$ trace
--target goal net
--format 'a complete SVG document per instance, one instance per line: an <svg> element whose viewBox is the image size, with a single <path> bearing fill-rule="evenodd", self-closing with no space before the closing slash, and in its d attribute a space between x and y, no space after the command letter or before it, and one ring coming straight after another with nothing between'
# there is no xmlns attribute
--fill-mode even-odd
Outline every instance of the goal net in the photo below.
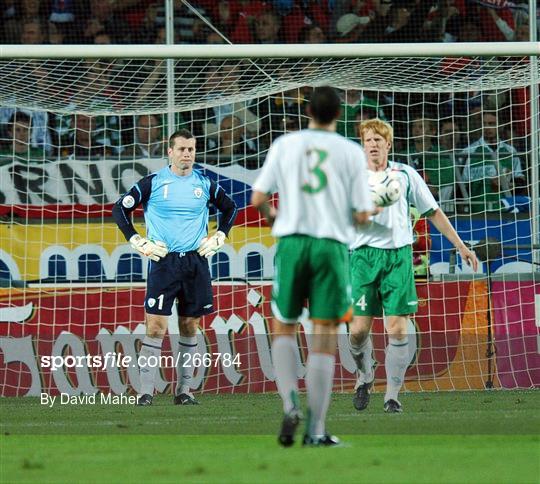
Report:
<svg viewBox="0 0 540 484"><path fill-rule="evenodd" d="M540 291L538 260L538 90L534 88L540 76L533 54L539 49L536 43L507 43L473 55L458 45L409 47L407 57L390 45L251 46L203 46L112 46L35 48L35 55L3 46L0 73L0 387L1 395L37 395L41 392L87 393L139 391L139 375L137 366L95 367L89 357L113 353L135 357L144 331L143 304L147 264L132 251L111 219L111 205L140 178L167 165L167 136L177 128L187 128L197 136L197 167L219 183L235 200L240 211L225 248L211 260L216 312L203 319L198 338L198 353L215 355L203 361L195 375L197 390L210 392L262 392L275 390L270 350L270 297L275 241L259 216L249 205L251 189L271 142L282 134L307 126L306 105L313 86L328 84L340 89L343 105L337 131L358 142L358 122L376 116L391 123L395 133L391 159L414 166L424 178L463 240L473 248L483 263L475 275L437 230L412 210L415 232L414 259L420 308L410 321L411 359L404 386L408 391L540 387L539 331ZM334 390L350 390L355 382L354 363L348 351L346 326L341 327ZM381 319L373 325L377 384L383 385L385 336ZM303 374L312 328L307 312L301 317L299 376ZM178 354L178 319L172 315L164 346L166 356ZM155 388L161 392L170 391L176 370L164 363ZM142 211L135 212L135 227L144 234ZM49 357L64 357L63 364L53 370L55 360ZM215 228L216 216L212 213L210 232Z"/></svg>

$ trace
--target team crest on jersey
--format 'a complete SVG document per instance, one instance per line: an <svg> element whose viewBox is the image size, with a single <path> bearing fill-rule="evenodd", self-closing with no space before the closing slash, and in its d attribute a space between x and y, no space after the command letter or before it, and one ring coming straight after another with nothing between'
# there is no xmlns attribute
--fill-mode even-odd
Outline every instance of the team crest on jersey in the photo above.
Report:
<svg viewBox="0 0 540 484"><path fill-rule="evenodd" d="M151 308L155 305L156 301L154 298L149 298L147 301L148 307Z"/></svg>
<svg viewBox="0 0 540 484"><path fill-rule="evenodd" d="M122 201L122 205L126 208L131 208L134 206L135 202L134 197L130 195L128 195L124 197Z"/></svg>
<svg viewBox="0 0 540 484"><path fill-rule="evenodd" d="M202 188L198 187L196 188L195 188L193 193L196 198L201 198L203 192Z"/></svg>

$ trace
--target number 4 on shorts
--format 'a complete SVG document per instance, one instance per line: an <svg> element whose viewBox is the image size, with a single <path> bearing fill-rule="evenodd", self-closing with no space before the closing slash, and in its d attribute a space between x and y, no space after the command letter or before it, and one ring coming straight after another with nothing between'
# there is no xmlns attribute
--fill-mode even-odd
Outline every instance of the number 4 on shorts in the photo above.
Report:
<svg viewBox="0 0 540 484"><path fill-rule="evenodd" d="M360 307L362 311L365 311L367 306L365 294L360 297L360 298L356 303L355 305Z"/></svg>

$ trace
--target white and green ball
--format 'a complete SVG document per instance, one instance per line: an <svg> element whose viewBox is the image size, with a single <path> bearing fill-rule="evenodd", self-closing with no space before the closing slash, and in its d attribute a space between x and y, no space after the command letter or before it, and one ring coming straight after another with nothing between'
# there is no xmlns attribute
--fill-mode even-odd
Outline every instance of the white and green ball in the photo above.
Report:
<svg viewBox="0 0 540 484"><path fill-rule="evenodd" d="M372 199L374 204L379 207L387 207L393 205L400 198L402 191L401 184L399 180L399 176L397 172L389 169L383 171L369 172L368 183L370 187Z"/></svg>

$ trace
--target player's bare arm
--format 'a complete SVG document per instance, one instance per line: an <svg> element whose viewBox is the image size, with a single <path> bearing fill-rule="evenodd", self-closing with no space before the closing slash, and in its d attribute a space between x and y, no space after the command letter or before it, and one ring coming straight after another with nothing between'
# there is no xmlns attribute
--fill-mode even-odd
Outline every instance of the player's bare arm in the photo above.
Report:
<svg viewBox="0 0 540 484"><path fill-rule="evenodd" d="M277 211L275 207L269 204L269 195L262 192L257 191L253 191L252 194L251 203L263 216L266 220L269 226L272 226L277 215Z"/></svg>
<svg viewBox="0 0 540 484"><path fill-rule="evenodd" d="M369 217L378 213L382 210L378 206L377 208L370 212L366 211L358 212L354 212L354 219L357 224L361 226L367 224L369 221Z"/></svg>
<svg viewBox="0 0 540 484"><path fill-rule="evenodd" d="M433 224L460 253L463 260L476 272L478 267L478 261L476 256L464 243L459 236L443 211L439 208L432 213L428 218Z"/></svg>

